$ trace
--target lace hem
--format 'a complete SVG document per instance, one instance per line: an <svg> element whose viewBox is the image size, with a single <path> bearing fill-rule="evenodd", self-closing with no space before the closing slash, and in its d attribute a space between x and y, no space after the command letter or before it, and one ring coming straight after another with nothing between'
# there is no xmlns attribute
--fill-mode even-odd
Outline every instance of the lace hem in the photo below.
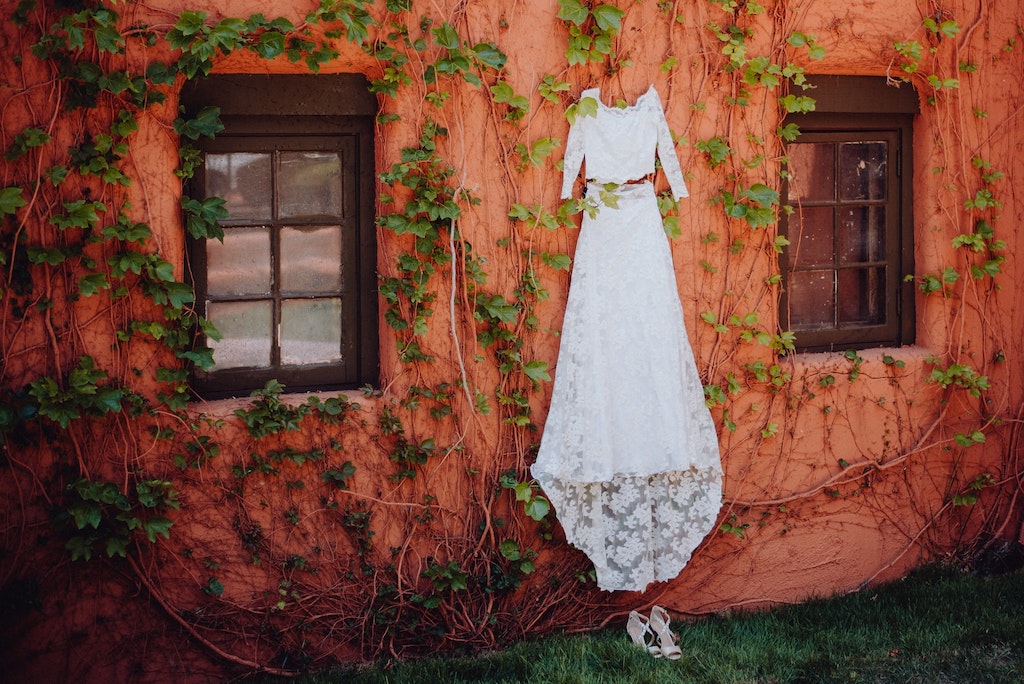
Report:
<svg viewBox="0 0 1024 684"><path fill-rule="evenodd" d="M653 582L667 581L676 577L689 560L693 552L714 527L721 504L722 488L722 470L715 468L674 471L647 476L623 476L604 482L581 483L539 476L539 482L552 503L570 544L584 552L594 563L599 588L603 590L642 591Z"/></svg>

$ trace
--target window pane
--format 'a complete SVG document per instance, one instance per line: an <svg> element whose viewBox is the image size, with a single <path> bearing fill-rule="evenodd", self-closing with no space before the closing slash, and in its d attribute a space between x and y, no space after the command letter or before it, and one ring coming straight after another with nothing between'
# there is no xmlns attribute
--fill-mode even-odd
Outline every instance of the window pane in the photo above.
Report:
<svg viewBox="0 0 1024 684"><path fill-rule="evenodd" d="M220 341L208 341L214 351L215 371L229 368L250 367L269 367L271 363L272 329L271 301L259 302L210 302L208 306L208 318L223 336Z"/></svg>
<svg viewBox="0 0 1024 684"><path fill-rule="evenodd" d="M342 232L340 225L326 227L286 227L281 229L281 290L288 292L337 292L342 284L341 253Z"/></svg>
<svg viewBox="0 0 1024 684"><path fill-rule="evenodd" d="M882 200L886 197L887 148L884 141L840 143L840 199L845 200Z"/></svg>
<svg viewBox="0 0 1024 684"><path fill-rule="evenodd" d="M285 365L294 365L343 361L340 353L341 335L340 325L341 315L341 300L337 298L310 300L287 300L282 303L281 320L281 362Z"/></svg>
<svg viewBox="0 0 1024 684"><path fill-rule="evenodd" d="M787 149L789 159L788 170L790 175L788 195L788 201L793 204L806 201L833 201L835 197L835 143L797 143L790 145Z"/></svg>
<svg viewBox="0 0 1024 684"><path fill-rule="evenodd" d="M851 206L840 208L840 229L839 233L840 261L844 263L853 263L885 260L885 206L871 206L861 207Z"/></svg>
<svg viewBox="0 0 1024 684"><path fill-rule="evenodd" d="M790 279L790 285L788 294L790 311L790 325L793 330L806 329L833 328L835 304L834 285L835 271L812 271L792 272Z"/></svg>
<svg viewBox="0 0 1024 684"><path fill-rule="evenodd" d="M342 217L342 162L340 154L332 152L282 152L279 173L279 217L284 218L311 217L325 216Z"/></svg>
<svg viewBox="0 0 1024 684"><path fill-rule="evenodd" d="M223 295L269 294L271 289L270 233L267 227L230 227L225 229L225 235L223 243L216 240L206 240L207 268L207 293L214 296Z"/></svg>
<svg viewBox="0 0 1024 684"><path fill-rule="evenodd" d="M791 248L794 260L802 266L823 265L832 265L834 257L834 234L833 227L834 215L833 207L804 207L794 214L790 221L790 225L795 224L800 230L795 240L791 238Z"/></svg>
<svg viewBox="0 0 1024 684"><path fill-rule="evenodd" d="M271 177L271 156L266 153L222 153L206 155L206 195L225 198L230 221L267 221L271 219L272 204L271 199L272 186Z"/></svg>
<svg viewBox="0 0 1024 684"><path fill-rule="evenodd" d="M839 321L843 324L878 325L885 323L885 305L884 268L842 269L838 274L839 302Z"/></svg>

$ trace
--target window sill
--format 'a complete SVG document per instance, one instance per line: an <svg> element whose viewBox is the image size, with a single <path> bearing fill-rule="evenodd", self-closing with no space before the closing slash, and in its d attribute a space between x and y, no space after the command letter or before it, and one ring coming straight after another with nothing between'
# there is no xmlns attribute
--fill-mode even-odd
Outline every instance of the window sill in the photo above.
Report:
<svg viewBox="0 0 1024 684"><path fill-rule="evenodd" d="M863 359L861 366L862 371L879 367L890 368L897 362L902 362L904 367L896 369L904 373L922 370L927 359L934 353L918 346L907 346L905 347L881 347L857 350L857 354ZM841 373L848 372L851 367L851 360L847 358L844 351L830 351L828 352L805 352L792 355L792 363L803 372ZM893 362L885 363L885 357L890 357Z"/></svg>
<svg viewBox="0 0 1024 684"><path fill-rule="evenodd" d="M190 402L186 410L191 417L197 418L201 416L215 420L235 418L235 410L249 408L254 400L251 396L216 399L196 399ZM341 396L346 398L354 411L371 411L376 405L378 398L374 396L367 397L361 390L332 390L334 391L284 393L279 396L280 402L293 407L305 404L312 397L317 397L322 401Z"/></svg>

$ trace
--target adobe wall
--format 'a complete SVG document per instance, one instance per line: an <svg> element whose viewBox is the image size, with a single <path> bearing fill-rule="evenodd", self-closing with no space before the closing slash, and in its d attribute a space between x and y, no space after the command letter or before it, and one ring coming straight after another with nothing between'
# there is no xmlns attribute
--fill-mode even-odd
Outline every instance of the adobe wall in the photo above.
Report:
<svg viewBox="0 0 1024 684"><path fill-rule="evenodd" d="M347 391L350 408L337 423L307 414L297 430L254 438L235 414L251 400L193 401L184 409L131 418L127 411L57 434L33 422L28 441L5 437L0 581L13 608L3 627L10 682L38 678L162 681L188 673L197 681L264 668L286 670L382 657L408 657L442 647L490 648L552 629L579 630L621 621L629 610L656 603L681 616L790 603L897 577L922 562L975 550L991 537L1019 537L1018 419L1024 402L1020 251L1022 207L1014 179L1024 174L1021 133L1024 11L1013 3L949 1L939 20L955 20L960 32L941 38L923 25L934 5L920 2L766 2L758 15L745 2L735 18L714 1L617 3L625 12L613 46L620 61L569 66L565 53L569 31L554 2L414 1L409 13L387 14L377 1L371 38L400 46L385 34L399 25L427 41L427 50L407 50L411 83L380 99L381 114L401 117L376 129L377 173L386 172L418 141L428 118L448 129L437 150L476 200L459 216L456 278L442 268L429 281L435 297L426 332L415 338L380 321L381 380L372 396ZM588 562L553 528L529 518L502 478L525 481L543 428L551 387L502 368L493 348L481 344L474 296L499 294L510 303L532 267L548 297L522 298L514 332L521 362L541 361L556 375L559 330L570 274L540 264L540 253L573 255L577 229L536 227L508 217L514 205L557 210L568 108L584 88L599 85L607 101L633 100L653 82L661 95L691 195L677 208L681 235L671 243L687 329L705 384L739 388L713 408L726 476L721 521L677 579L640 593L602 593L586 577ZM939 293L916 293L916 343L900 349L863 350L856 365L844 353L786 355L743 338L741 325L718 333L701 314L757 316L756 329L777 334L775 226L757 229L725 216L716 194L757 182L777 188L784 148L776 133L782 91L750 86L747 105L733 104L745 88L711 25L748 27L747 51L818 74L907 76L922 100L914 126L914 254L917 279L952 267L965 275ZM46 374L64 375L87 352L113 377L159 406L157 368L177 361L153 341L114 342L123 321L153 312L142 299L67 298L80 266L32 271L36 295L58 303L49 314L20 316L7 295L0 330L5 398ZM180 495L169 538L131 548L126 559L70 560L49 520L67 498L67 485L83 475L129 486L138 471L169 479ZM47 127L52 144L4 168L3 185L29 188L33 170L50 165L87 129L101 129L112 105L66 115L54 73L30 57L30 42L59 17L43 9L24 30L6 21L0 31L0 48L25 60L3 65L3 148L27 125ZM134 179L126 190L101 190L108 205L129 198L131 216L152 226L149 245L187 279L175 119L180 76L164 104L144 112L120 166ZM439 53L428 31L448 21L470 45L492 41L508 58L501 72L483 72L483 89L454 78L425 85L421 69ZM68 186L44 188L3 227L29 245L63 244L48 218L96 182L71 176ZM952 245L981 215L992 222L1005 260L996 278L968 277L983 256ZM145 24L162 37L191 4L164 1L120 6L122 31ZM328 40L340 53L320 70L381 78L388 63L343 37ZM302 64L240 52L216 59L217 73L307 73ZM933 381L934 370L967 365L990 381L981 395ZM529 113L512 123L485 86L500 78L529 99ZM412 241L378 227L378 270L390 277ZM413 478L395 478L400 445L436 445ZM182 471L172 462L198 434L218 444L218 454ZM536 553L536 571L518 575L498 550L505 539ZM466 589L443 591L423 572L453 563L465 571ZM520 169L516 147L550 137L560 142L549 157ZM138 69L173 52L159 39L150 49L131 42L125 61ZM209 20L269 11L259 2L232 0L207 9ZM695 144L720 135L736 150L724 165L711 166ZM925 48L917 74L904 72L893 42L914 40ZM812 35L827 54L819 61L785 42L795 32ZM460 264L469 244L488 277L470 287ZM314 3L292 0L272 9L299 25ZM570 85L552 104L536 88L547 74ZM1002 203L983 213L964 206L984 186ZM789 376L779 387L758 379L749 367L760 362ZM414 339L433 362L403 363L398 350ZM320 476L349 462L356 470L342 490ZM984 473L992 476L973 505L953 505ZM931 75L958 79L958 87L931 88ZM986 184L974 158L1003 175ZM289 451L322 455L300 463L280 455ZM113 246L86 247L103 264ZM977 432L984 438L965 448L956 437ZM450 95L440 108L426 96L441 89ZM152 438L151 427L178 435L169 441ZM306 395L282 395L285 404L303 405ZM423 388L443 390L440 400L422 396Z"/></svg>

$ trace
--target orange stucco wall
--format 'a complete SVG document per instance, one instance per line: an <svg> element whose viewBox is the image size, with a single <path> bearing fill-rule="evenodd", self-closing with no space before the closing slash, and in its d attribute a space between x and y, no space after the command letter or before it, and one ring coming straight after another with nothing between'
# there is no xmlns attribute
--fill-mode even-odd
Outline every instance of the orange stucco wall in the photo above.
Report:
<svg viewBox="0 0 1024 684"><path fill-rule="evenodd" d="M565 109L585 87L600 85L607 101L633 99L654 82L662 96L691 194L678 208L682 235L671 243L687 327L705 383L724 386L732 374L742 390L714 409L726 475L722 521L741 531L712 533L678 578L641 594L606 594L574 578L588 566L556 531L546 540L497 481L506 470L524 477L544 423L550 384L529 395L533 430L511 426L494 396L510 382L480 343L464 284L441 272L431 281L437 297L422 348L437 361L407 366L398 359L396 333L381 321L381 391L372 397L348 393L360 407L337 427L306 418L301 430L255 441L233 413L246 399L191 403L186 416L224 421L208 431L222 447L218 456L199 470L182 473L167 464L169 446L148 439L127 417L92 433L80 458L93 473L128 482L129 466L103 452L134 444L130 464L175 479L182 499L172 536L126 565L70 564L46 531L49 493L26 464L62 462L44 443L11 452L1 490L7 499L0 581L39 580L41 604L9 626L11 663L19 677L39 672L84 682L113 673L156 682L184 671L212 679L274 661L274 642L258 629L297 613L305 619L326 614L370 611L383 579L358 576L358 542L335 511L361 506L373 513L374 545L392 558L399 591L413 591L430 559L461 559L508 535L538 551L537 571L517 594L460 607L465 620L440 626L460 641L492 646L544 628L580 629L618 620L630 609L656 602L683 616L792 602L898 576L923 561L972 549L991 535L1014 539L1019 535L1017 424L1024 401L1019 221L1024 214L1015 179L1022 176L1024 10L1013 2L950 0L942 12L962 30L939 41L922 26L933 2L764 2L766 12L740 19L752 32L748 52L802 65L810 74L900 75L894 41L916 40L926 47L922 68L959 81L959 88L931 91L923 73L912 76L923 106L914 124L914 249L917 275L964 267L970 258L950 243L975 220L963 204L982 185L974 157L1003 173L991 186L1003 206L988 218L1005 244L1003 273L993 281L963 278L948 296L916 294L916 344L902 349L861 350L860 376L850 380L851 361L841 353L779 356L769 347L717 332L700 317L709 310L720 320L757 311L763 328L774 332L779 291L763 281L777 271L774 226L757 230L727 218L712 198L737 180L777 186L783 148L774 133L781 116L776 93L753 87L747 107L729 105L742 86L709 25L733 21L717 4L693 0L617 4L626 10L614 49L628 63L611 72L600 65L568 67L565 55L567 31L554 2L417 1L407 17L373 16L407 23L416 37L420 15L452 23L468 42L493 41L509 57L501 77L530 99L530 114L511 125L485 90L454 82L428 87L417 77L394 98L381 97L381 112L402 117L377 129L377 171L386 171L418 137L425 117L448 128L441 153L457 171L453 179L480 200L458 220L459 236L486 260L487 289L511 299L526 267L523 251L573 254L576 230L533 228L507 218L511 205L557 207L561 147L541 165L516 171L515 144L567 136ZM141 343L111 350L116 306L98 299L81 303L57 331L32 318L23 327L4 319L4 386L12 391L86 352L122 370L137 392L155 393L154 372L167 354ZM184 235L180 219L175 91L167 104L143 115L123 165L136 180L128 190L133 215L153 226L153 246L185 276ZM26 64L4 66L3 148L22 127L55 119L54 136L68 138L103 110L61 121L48 77ZM334 443L320 470L350 461L358 468L347 492L286 488L309 472L290 462L236 484L231 470L279 448L307 449ZM524 360L544 360L557 375L558 331L570 275L537 266L550 297L536 304L536 328L522 330ZM386 408L401 419L410 442L432 438L440 449L415 480L391 481L393 436L382 434L377 417ZM933 358L971 365L991 380L981 397L929 383ZM317 650L313 665L378 656L385 632L371 631ZM164 1L123 6L124 25L143 23L165 32L192 3ZM293 554L308 556L319 572L291 577L306 593L275 614L283 573L272 564ZM440 421L405 403L411 387L433 387L452 383L452 417ZM303 65L241 53L217 60L220 73L304 73ZM340 55L321 70L380 76L383 64L346 39L335 40ZM377 269L388 276L409 243L380 228ZM711 168L694 144L714 136L725 136L737 152L723 167ZM779 365L792 379L778 392L745 369L758 361ZM207 9L212 19L270 11L252 0L231 0ZM984 472L994 479L974 506L952 506L951 498ZM818 62L784 42L795 31L814 35L827 54ZM536 86L546 74L572 84L556 106L539 97ZM0 39L4 51L28 54L27 38L5 23ZM468 388L490 398L491 413L478 412L458 387L461 360ZM46 213L40 207L24 221L28 239L45 239ZM272 10L299 23L313 2L292 0ZM451 101L437 109L424 96L437 86L451 90ZM986 441L964 449L954 435L983 431ZM137 66L162 56L157 48L128 54ZM216 599L200 590L214 574L225 589ZM11 165L3 184L25 183L25 168ZM490 615L501 628L484 637L478 626ZM243 537L256 528L263 534L258 553ZM112 666L113 645L134 657ZM504 523L481 541L480 523ZM425 497L430 497L433 522L423 523ZM46 351L54 334L61 356ZM302 524L284 521L291 510ZM743 165L760 153L764 163Z"/></svg>

